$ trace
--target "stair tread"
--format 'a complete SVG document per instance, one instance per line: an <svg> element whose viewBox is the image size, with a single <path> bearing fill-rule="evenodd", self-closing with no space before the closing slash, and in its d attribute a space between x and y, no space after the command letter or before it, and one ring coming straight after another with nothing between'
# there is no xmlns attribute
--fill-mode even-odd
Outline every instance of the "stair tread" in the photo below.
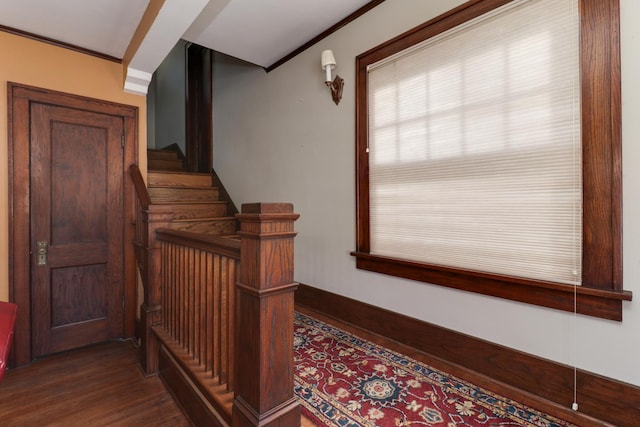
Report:
<svg viewBox="0 0 640 427"><path fill-rule="evenodd" d="M219 188L218 187L208 186L207 187L201 186L181 186L161 185L149 185L148 188L151 189L164 189L187 190L219 190Z"/></svg>
<svg viewBox="0 0 640 427"><path fill-rule="evenodd" d="M236 218L234 217L226 216L222 216L220 217L204 217L190 218L186 218L174 219L173 222L198 222L211 221L234 220L235 222Z"/></svg>
<svg viewBox="0 0 640 427"><path fill-rule="evenodd" d="M178 163L182 164L183 160L176 158L167 159L163 158L158 159L150 158L152 159L148 159L148 163L158 164L162 165L163 164Z"/></svg>
<svg viewBox="0 0 640 427"><path fill-rule="evenodd" d="M229 203L227 201L219 200L190 201L180 202L176 202L168 201L162 200L164 201L156 202L152 203L153 206L164 206L176 204L181 205L179 206L184 207L187 205L191 204L199 206L210 204L220 205Z"/></svg>
<svg viewBox="0 0 640 427"><path fill-rule="evenodd" d="M168 159L179 158L177 151L165 150L151 149L147 149L147 156L148 158L157 159Z"/></svg>
<svg viewBox="0 0 640 427"><path fill-rule="evenodd" d="M212 188L212 179L210 174L198 174L179 171L169 171L165 172L153 171L149 171L147 175L147 183L148 187L172 187L183 188L187 187L208 188Z"/></svg>
<svg viewBox="0 0 640 427"><path fill-rule="evenodd" d="M215 200L219 200L219 189L214 187L172 187L148 187L149 194L151 198L152 203L158 203L162 202L169 203L174 203L207 202Z"/></svg>
<svg viewBox="0 0 640 427"><path fill-rule="evenodd" d="M177 155L177 151L169 150L158 149L154 149L148 148L147 151L148 153L159 154L157 153L166 154L173 154Z"/></svg>
<svg viewBox="0 0 640 427"><path fill-rule="evenodd" d="M213 202L201 201L203 202L193 201L187 200L183 202L179 201L172 201L164 200L156 202L152 200L152 204L155 205L159 206L174 205L187 205L191 204L198 205L205 205Z"/></svg>
<svg viewBox="0 0 640 427"><path fill-rule="evenodd" d="M187 175L204 176L209 177L212 175L208 173L195 172L179 171L175 171L159 170L149 169L147 174L151 173L162 174L176 174Z"/></svg>

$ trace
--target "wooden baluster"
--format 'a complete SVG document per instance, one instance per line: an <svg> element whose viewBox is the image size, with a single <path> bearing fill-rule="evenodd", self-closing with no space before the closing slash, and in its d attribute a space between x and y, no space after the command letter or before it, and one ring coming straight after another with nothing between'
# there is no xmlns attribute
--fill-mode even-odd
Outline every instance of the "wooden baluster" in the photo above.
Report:
<svg viewBox="0 0 640 427"><path fill-rule="evenodd" d="M201 250L196 250L196 266L197 264L195 279L196 291L195 296L196 302L195 306L196 310L194 317L194 325L195 339L194 341L196 360L201 367L204 354L204 349L202 345L202 338L204 331L205 324L203 320L203 314L205 307L205 301L203 293L203 289L207 286L203 276L205 252Z"/></svg>
<svg viewBox="0 0 640 427"><path fill-rule="evenodd" d="M170 252L170 263L163 267L170 271L169 280L168 284L169 288L168 298L171 305L171 311L168 318L165 321L164 325L170 330L171 336L174 340L177 340L178 327L177 320L179 317L178 292L179 266L178 260L179 258L179 246L173 243L169 245Z"/></svg>
<svg viewBox="0 0 640 427"><path fill-rule="evenodd" d="M161 308L161 317L164 319L169 319L169 313L171 301L167 298L169 290L169 275L170 273L167 268L164 268L162 272L161 285L161 298L164 303ZM169 265L169 252L168 243L162 241L161 246L161 252L162 262L164 266Z"/></svg>
<svg viewBox="0 0 640 427"><path fill-rule="evenodd" d="M214 334L213 322L215 305L214 304L214 300L215 282L212 270L214 255L210 253L207 253L206 272L207 279L206 294L207 306L205 314L205 319L206 329L204 333L206 353L205 360L205 372L213 371Z"/></svg>
<svg viewBox="0 0 640 427"><path fill-rule="evenodd" d="M190 338L191 354L197 362L199 358L199 349L198 345L199 341L199 327L200 305L201 301L199 297L199 290L200 285L199 281L200 267L200 250L196 248L193 252L193 264L194 268L192 278L193 283L192 286L192 310L190 318L190 327L192 332Z"/></svg>
<svg viewBox="0 0 640 427"><path fill-rule="evenodd" d="M185 247L179 246L178 253L178 260L177 264L178 268L178 278L176 282L176 286L178 290L178 299L177 303L178 305L177 328L177 339L178 343L183 344L185 335L184 326L185 304L186 299L185 294L185 267L186 260L185 259Z"/></svg>
<svg viewBox="0 0 640 427"><path fill-rule="evenodd" d="M293 205L284 203L272 204L257 203L243 205L241 214L237 216L240 222L241 256L237 299L236 349L236 395L233 406L233 426L259 426L300 427L300 407L293 393L293 374L294 370L293 337L294 295L297 284L293 282L293 257L294 221L300 216L293 213Z"/></svg>
<svg viewBox="0 0 640 427"><path fill-rule="evenodd" d="M235 339L236 335L237 315L238 311L236 298L237 292L235 285L236 278L238 277L240 260L228 258L229 269L229 273L226 286L229 290L228 295L228 305L229 309L227 310L228 320L228 328L229 346L227 359L229 364L228 368L229 376L227 380L227 390L231 391L235 390L235 386L236 376L235 372L236 354L237 352Z"/></svg>
<svg viewBox="0 0 640 427"><path fill-rule="evenodd" d="M233 375L229 371L229 362L228 358L230 345L233 345L233 337L229 337L229 299L228 295L230 291L233 291L233 287L230 287L228 283L229 280L228 259L222 257L220 264L220 287L221 291L220 298L220 340L220 365L219 380L220 384L228 384L229 375Z"/></svg>
<svg viewBox="0 0 640 427"><path fill-rule="evenodd" d="M213 344L212 351L212 372L214 376L219 376L220 372L220 368L221 348L220 341L221 332L220 334L222 320L221 311L221 289L222 285L221 278L221 256L216 254L214 257L213 272L214 276L214 289L213 300L214 304L213 309L213 322L212 327L213 333L212 340Z"/></svg>
<svg viewBox="0 0 640 427"><path fill-rule="evenodd" d="M193 276L195 272L195 249L189 248L187 251L187 259L186 270L189 271L189 276L185 281L185 285L187 289L188 301L187 299L186 322L186 330L187 330L185 346L188 352L192 357L195 355L194 348L194 325L193 321L195 312L195 297L194 293L195 289L193 281Z"/></svg>

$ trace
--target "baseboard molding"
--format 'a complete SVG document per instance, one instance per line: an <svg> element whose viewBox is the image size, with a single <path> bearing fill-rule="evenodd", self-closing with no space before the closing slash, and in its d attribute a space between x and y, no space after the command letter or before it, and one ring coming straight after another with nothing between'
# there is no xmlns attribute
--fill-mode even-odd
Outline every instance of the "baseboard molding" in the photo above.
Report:
<svg viewBox="0 0 640 427"><path fill-rule="evenodd" d="M459 366L495 380L495 384L503 384L510 389L517 389L563 408L570 408L573 402L574 383L573 368L451 330L355 300L306 285L300 284L295 296L296 305L376 334L432 356L453 366ZM590 419L589 425L599 425L594 419L620 426L637 426L640 419L640 388L632 385L585 371L577 370L577 383L579 411L576 415L587 415L582 421Z"/></svg>

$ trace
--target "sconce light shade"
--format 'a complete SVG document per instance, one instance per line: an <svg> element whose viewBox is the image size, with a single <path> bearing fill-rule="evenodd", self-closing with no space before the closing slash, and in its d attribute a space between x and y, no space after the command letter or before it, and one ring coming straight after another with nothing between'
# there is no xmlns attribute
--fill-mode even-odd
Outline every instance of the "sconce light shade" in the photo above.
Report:
<svg viewBox="0 0 640 427"><path fill-rule="evenodd" d="M321 64L322 68L326 71L326 81L332 81L331 74L331 70L336 67L336 61L332 50L324 50L321 55Z"/></svg>
<svg viewBox="0 0 640 427"><path fill-rule="evenodd" d="M336 61L333 53L332 50L324 50L321 55L321 57L322 69L326 69L327 66L331 66L331 68L335 68L336 64Z"/></svg>
<svg viewBox="0 0 640 427"><path fill-rule="evenodd" d="M321 63L322 69L326 71L325 84L331 89L332 98L335 104L338 105L341 99L343 90L344 80L340 76L336 75L336 77L332 82L331 72L336 66L336 61L332 50L324 50L321 55Z"/></svg>

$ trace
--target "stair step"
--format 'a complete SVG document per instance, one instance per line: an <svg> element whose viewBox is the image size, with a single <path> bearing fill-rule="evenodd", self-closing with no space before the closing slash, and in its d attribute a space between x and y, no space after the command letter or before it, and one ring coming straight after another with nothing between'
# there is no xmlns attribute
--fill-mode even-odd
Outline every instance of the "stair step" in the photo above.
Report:
<svg viewBox="0 0 640 427"><path fill-rule="evenodd" d="M152 187L148 188L152 203L158 203L163 204L170 203L179 204L183 203L206 202L218 201L219 192L218 188L212 187Z"/></svg>
<svg viewBox="0 0 640 427"><path fill-rule="evenodd" d="M147 159L162 160L179 160L177 151L163 150L147 149Z"/></svg>
<svg viewBox="0 0 640 427"><path fill-rule="evenodd" d="M148 170L165 171L183 171L184 169L183 162L178 159L171 160L159 159L148 159Z"/></svg>
<svg viewBox="0 0 640 427"><path fill-rule="evenodd" d="M169 171L161 172L155 171L149 171L147 175L148 187L168 187L172 186L179 187L212 187L212 179L210 174L202 173L173 172Z"/></svg>
<svg viewBox="0 0 640 427"><path fill-rule="evenodd" d="M211 202L189 203L173 204L155 204L150 207L155 212L161 212L166 213L166 218L170 220L183 220L204 219L208 219L224 217L228 216L228 209L227 202L223 201L215 201Z"/></svg>
<svg viewBox="0 0 640 427"><path fill-rule="evenodd" d="M199 233L219 235L222 234L232 234L237 233L237 220L233 217L224 217L222 218L200 220L174 220L169 225L170 229Z"/></svg>

